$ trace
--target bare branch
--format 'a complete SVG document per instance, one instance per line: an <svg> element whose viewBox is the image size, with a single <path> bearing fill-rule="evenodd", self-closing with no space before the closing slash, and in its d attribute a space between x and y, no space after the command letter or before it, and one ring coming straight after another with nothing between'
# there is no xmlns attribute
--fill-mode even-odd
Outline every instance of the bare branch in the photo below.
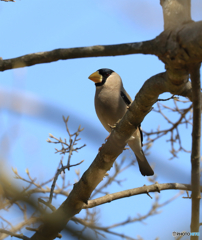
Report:
<svg viewBox="0 0 202 240"><path fill-rule="evenodd" d="M163 9L164 23L164 29L171 28L175 28L175 27L191 21L191 7L190 0L162 0L160 1Z"/></svg>
<svg viewBox="0 0 202 240"><path fill-rule="evenodd" d="M157 103L158 110L154 109L152 110L158 113L172 126L166 129L160 130L160 126L158 126L157 130L148 132L143 131L143 132L147 137L147 142L143 145L146 145L148 149L149 148L155 140L159 139L164 136L170 133L170 138L166 141L171 143L171 148L170 152L172 155L171 159L175 157L177 157L177 153L181 151L182 149L182 151L190 153L190 151L185 149L182 145L181 139L179 131L179 126L183 124L187 125L190 124L192 125L191 120L192 120L192 116L191 112L192 108L192 104L187 108L179 109L176 100L174 100L174 103L175 107L169 107L159 103ZM170 121L169 115L167 116L163 113L162 108L163 106L163 109L168 109L180 115L179 119L175 122ZM191 113L190 114L189 118L187 118L187 113ZM175 146L176 144L178 145L178 149L177 150Z"/></svg>
<svg viewBox="0 0 202 240"><path fill-rule="evenodd" d="M147 194L149 192L158 192L163 190L174 189L191 191L192 190L191 185L185 184L175 183L171 183L159 184L157 183L149 186L145 186L137 188L126 190L111 194L107 194L107 195L96 199L90 200L89 199L88 204L86 204L82 207L85 208L91 208L119 199L132 196L143 194ZM202 192L202 187L200 187L200 191Z"/></svg>
<svg viewBox="0 0 202 240"><path fill-rule="evenodd" d="M30 66L41 63L47 63L56 61L61 60L90 57L107 56L114 56L132 54L138 53L149 54L154 54L153 49L153 40L149 41L134 43L130 43L111 45L100 45L87 47L83 47L64 49L56 49L51 51L34 53L25 55L20 57L4 60L0 60L0 71L28 66Z"/></svg>
<svg viewBox="0 0 202 240"><path fill-rule="evenodd" d="M31 239L27 237L22 234L19 234L13 233L4 229L0 229L0 232L11 236L12 237L21 238L19 239L28 240Z"/></svg>
<svg viewBox="0 0 202 240"><path fill-rule="evenodd" d="M49 139L46 142L58 144L57 143L61 144L62 147L61 150L56 149L56 153L64 154L68 153L68 160L67 165L63 166L63 158L61 159L60 164L55 175L51 188L50 195L48 203L50 204L52 201L54 189L59 175L63 172L65 172L65 168L66 169L70 170L71 167L77 166L81 164L84 160L81 161L81 162L71 165L70 164L70 160L73 153L74 152L78 152L78 150L86 146L85 143L83 146L79 147L75 147L80 139L80 137L78 140L78 137L81 131L84 131L79 126L77 131L75 133L71 134L68 127L68 123L69 117L65 118L63 115L63 120L65 124L67 133L68 133L69 137L69 145L67 142L65 137L64 142L61 138L59 139L55 137L51 134L49 134L50 137L56 140L56 142L54 142ZM66 147L63 146L65 145Z"/></svg>
<svg viewBox="0 0 202 240"><path fill-rule="evenodd" d="M2 0L0 1L9 2L16 2L13 0Z"/></svg>
<svg viewBox="0 0 202 240"><path fill-rule="evenodd" d="M167 101L173 99L179 99L173 95L169 98L165 99L157 99L157 103L159 101Z"/></svg>
<svg viewBox="0 0 202 240"><path fill-rule="evenodd" d="M193 92L193 121L192 142L192 150L191 159L192 169L191 173L192 195L192 209L191 228L191 232L199 232L199 226L200 204L200 197L201 199L200 192L200 149L201 127L201 97L200 70L200 64L196 64L198 65L194 65L190 66L190 70ZM195 237L191 236L191 240L196 239Z"/></svg>
<svg viewBox="0 0 202 240"><path fill-rule="evenodd" d="M76 164L64 166L62 164L62 167L58 169L55 175L51 188L50 195L48 203L51 203L52 201L54 190L56 183L57 180L59 175L63 172L66 170L64 169L68 169L72 167L80 165L84 160L82 160L82 161Z"/></svg>
<svg viewBox="0 0 202 240"><path fill-rule="evenodd" d="M15 226L10 229L10 231L8 231L4 229L0 229L0 232L3 233L4 233L1 237L1 239L3 239L10 235L11 236L15 236L16 238L15 234L15 233L19 231L24 227L35 223L40 221L38 220L40 219L32 217L28 219L19 223ZM19 237L21 236L24 238L21 238L26 240L30 238L27 238L23 235L20 234L16 234L17 235L19 235Z"/></svg>
<svg viewBox="0 0 202 240"><path fill-rule="evenodd" d="M96 222L92 221L90 221L87 219L84 220L79 218L73 217L71 220L75 221L76 223L78 222L86 227L92 228L91 229L95 232L100 231L104 232L121 237L125 237L127 239L134 239L132 238L122 234L117 233L111 230L112 229L117 227L122 226L136 222L142 222L149 217L153 216L160 213L159 212L158 209L168 204L183 194L180 192L173 197L166 201L160 204L159 203L159 197L156 193L155 196L155 200L152 204L151 208L146 214L142 215L137 214L139 215L136 217L129 217L125 220L118 223L113 224L108 226L103 227L99 226Z"/></svg>

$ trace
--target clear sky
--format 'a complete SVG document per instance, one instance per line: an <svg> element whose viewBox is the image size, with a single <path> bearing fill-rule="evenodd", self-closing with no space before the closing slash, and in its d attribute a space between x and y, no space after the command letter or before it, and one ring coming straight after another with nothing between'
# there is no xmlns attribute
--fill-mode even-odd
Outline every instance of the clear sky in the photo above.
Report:
<svg viewBox="0 0 202 240"><path fill-rule="evenodd" d="M125 88L133 99L145 81L152 76L164 71L164 65L156 56L137 55L91 58L60 61L47 64L41 64L25 68L5 71L0 73L0 102L1 110L0 115L1 159L6 161L8 174L12 177L11 167L17 168L20 175L26 177L25 168L29 169L31 175L41 181L45 181L53 176L61 156L54 154L54 145L46 142L49 132L58 137L67 137L61 115L70 116L69 125L72 132L80 125L85 128L81 135L81 144L86 143L86 147L73 156L72 161L76 163L84 159L84 163L80 167L81 174L87 169L95 157L99 148L108 134L98 120L94 108L94 100L95 86L87 77L99 68L111 68L122 77ZM156 37L163 29L163 19L162 10L158 0L153 1L145 0L138 1L130 0L123 1L119 0L54 1L50 0L36 1L15 0L17 2L0 2L0 56L4 59L12 58L30 53L48 51L59 48L67 48L109 44L116 44L149 40ZM189 231L190 223L191 201L180 198L162 208L162 212L145 220L144 223L137 223L115 229L119 232L135 238L139 235L146 239L154 239L158 237L165 240L172 239L172 231ZM148 159L155 167L155 171L159 183L171 182L190 183L190 154L181 153L178 158L168 161L171 156L169 143L165 141L168 136L153 144ZM103 227L125 220L130 216L134 217L145 214L150 210L153 201L146 194L112 202L100 207L99 221ZM106 190L110 193L149 184L147 179L140 174L137 165L120 175L119 179L126 179L121 186L113 184ZM147 130L168 127L158 114L152 112L146 116L142 124L143 129ZM196 21L201 20L202 4L201 0L192 0L192 18ZM191 149L191 129L183 127L181 131L184 146L189 150ZM164 191L159 194L160 204L175 195L178 191ZM66 178L73 182L76 178L74 168L70 172L66 172ZM64 198L54 200L55 207L59 206ZM116 240L120 238L107 234L107 239ZM175 120L179 118L168 111L167 113ZM121 154L131 158L131 152ZM161 98L170 96L170 94L164 94Z"/></svg>

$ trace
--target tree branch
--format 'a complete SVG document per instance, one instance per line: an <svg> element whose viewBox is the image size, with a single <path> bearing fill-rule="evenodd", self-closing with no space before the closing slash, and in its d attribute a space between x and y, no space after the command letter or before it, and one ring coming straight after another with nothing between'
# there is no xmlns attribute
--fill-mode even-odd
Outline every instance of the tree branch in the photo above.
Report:
<svg viewBox="0 0 202 240"><path fill-rule="evenodd" d="M27 237L22 234L17 234L4 229L0 229L0 233L3 233L7 235L7 236L11 235L9 236L14 237L25 240L29 240L30 238Z"/></svg>
<svg viewBox="0 0 202 240"><path fill-rule="evenodd" d="M164 22L164 29L171 28L175 28L175 27L191 21L191 5L190 0L161 0L160 2L162 6L163 10Z"/></svg>
<svg viewBox="0 0 202 240"><path fill-rule="evenodd" d="M15 58L3 60L0 60L0 71L2 71L15 68L19 68L27 66L31 66L36 64L54 62L54 61L71 59L92 57L109 56L125 55L138 53L149 54L155 54L153 51L154 47L153 46L154 39L149 41L147 41L136 43L130 43L110 45L99 45L87 47L83 47L64 49L56 49L51 51L41 52L29 54Z"/></svg>
<svg viewBox="0 0 202 240"><path fill-rule="evenodd" d="M191 159L192 169L191 173L192 195L192 209L191 228L191 232L199 232L199 225L200 203L200 197L201 199L200 192L200 149L201 127L201 95L200 88L201 90L200 79L200 64L196 64L198 65L193 65L190 67L190 71L193 91L193 121L192 142L192 150ZM195 237L191 236L191 239L196 239Z"/></svg>
<svg viewBox="0 0 202 240"><path fill-rule="evenodd" d="M30 218L24 221L23 221L10 229L10 231L8 231L4 229L0 229L0 232L4 234L1 235L1 239L3 239L9 236L9 235L12 236L24 239L25 240L26 238L27 237L21 234L16 234L16 232L21 231L22 228L29 225L39 222L39 219L32 217L30 217ZM27 239L29 239L28 237Z"/></svg>
<svg viewBox="0 0 202 240"><path fill-rule="evenodd" d="M87 206L86 204L82 207L85 208L91 208L119 199L132 196L143 194L147 194L150 192L159 192L163 190L174 189L189 191L193 190L192 189L191 185L178 183L166 183L162 184L156 183L149 186L145 186L141 187L118 192L112 194L108 194L102 197L96 199L90 200L89 200ZM200 192L202 192L202 187L199 187Z"/></svg>
<svg viewBox="0 0 202 240"><path fill-rule="evenodd" d="M99 45L95 46L74 48L64 49L56 49L51 51L34 53L10 59L0 60L0 71L4 71L9 69L25 67L26 66L31 66L36 64L54 62L54 61L71 59L92 57L107 56L115 56L141 53L142 54L150 54L158 56L160 60L169 65L175 66L173 68L178 70L178 76L180 67L185 67L187 63L199 62L202 61L202 21L198 22L192 22L185 25L181 25L174 30L167 30L165 31L154 39L149 41L122 44L110 45Z"/></svg>
<svg viewBox="0 0 202 240"><path fill-rule="evenodd" d="M0 1L9 2L16 2L13 0L2 0Z"/></svg>

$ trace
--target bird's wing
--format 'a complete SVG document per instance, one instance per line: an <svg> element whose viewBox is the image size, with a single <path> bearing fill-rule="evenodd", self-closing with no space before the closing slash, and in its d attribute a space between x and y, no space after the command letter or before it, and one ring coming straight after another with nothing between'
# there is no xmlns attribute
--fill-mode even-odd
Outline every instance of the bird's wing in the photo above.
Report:
<svg viewBox="0 0 202 240"><path fill-rule="evenodd" d="M131 98L124 88L123 86L120 93L122 99L123 99L126 105L129 106L131 104L132 100Z"/></svg>
<svg viewBox="0 0 202 240"><path fill-rule="evenodd" d="M128 93L126 92L124 88L120 91L122 92L120 93L123 100L128 107L131 103L132 101L132 100ZM141 143L143 146L143 136L142 132L141 123L138 127L139 129L141 139Z"/></svg>
<svg viewBox="0 0 202 240"><path fill-rule="evenodd" d="M120 92L122 98L128 107L131 103L131 102L126 94L122 91L121 90L121 94Z"/></svg>

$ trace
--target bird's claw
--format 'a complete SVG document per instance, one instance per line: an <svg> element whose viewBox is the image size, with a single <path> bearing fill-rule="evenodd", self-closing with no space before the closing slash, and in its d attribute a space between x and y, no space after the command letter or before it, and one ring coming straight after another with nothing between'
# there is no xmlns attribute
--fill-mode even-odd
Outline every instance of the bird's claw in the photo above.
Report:
<svg viewBox="0 0 202 240"><path fill-rule="evenodd" d="M108 124L108 125L111 129L115 129L116 128L116 124L112 125Z"/></svg>

